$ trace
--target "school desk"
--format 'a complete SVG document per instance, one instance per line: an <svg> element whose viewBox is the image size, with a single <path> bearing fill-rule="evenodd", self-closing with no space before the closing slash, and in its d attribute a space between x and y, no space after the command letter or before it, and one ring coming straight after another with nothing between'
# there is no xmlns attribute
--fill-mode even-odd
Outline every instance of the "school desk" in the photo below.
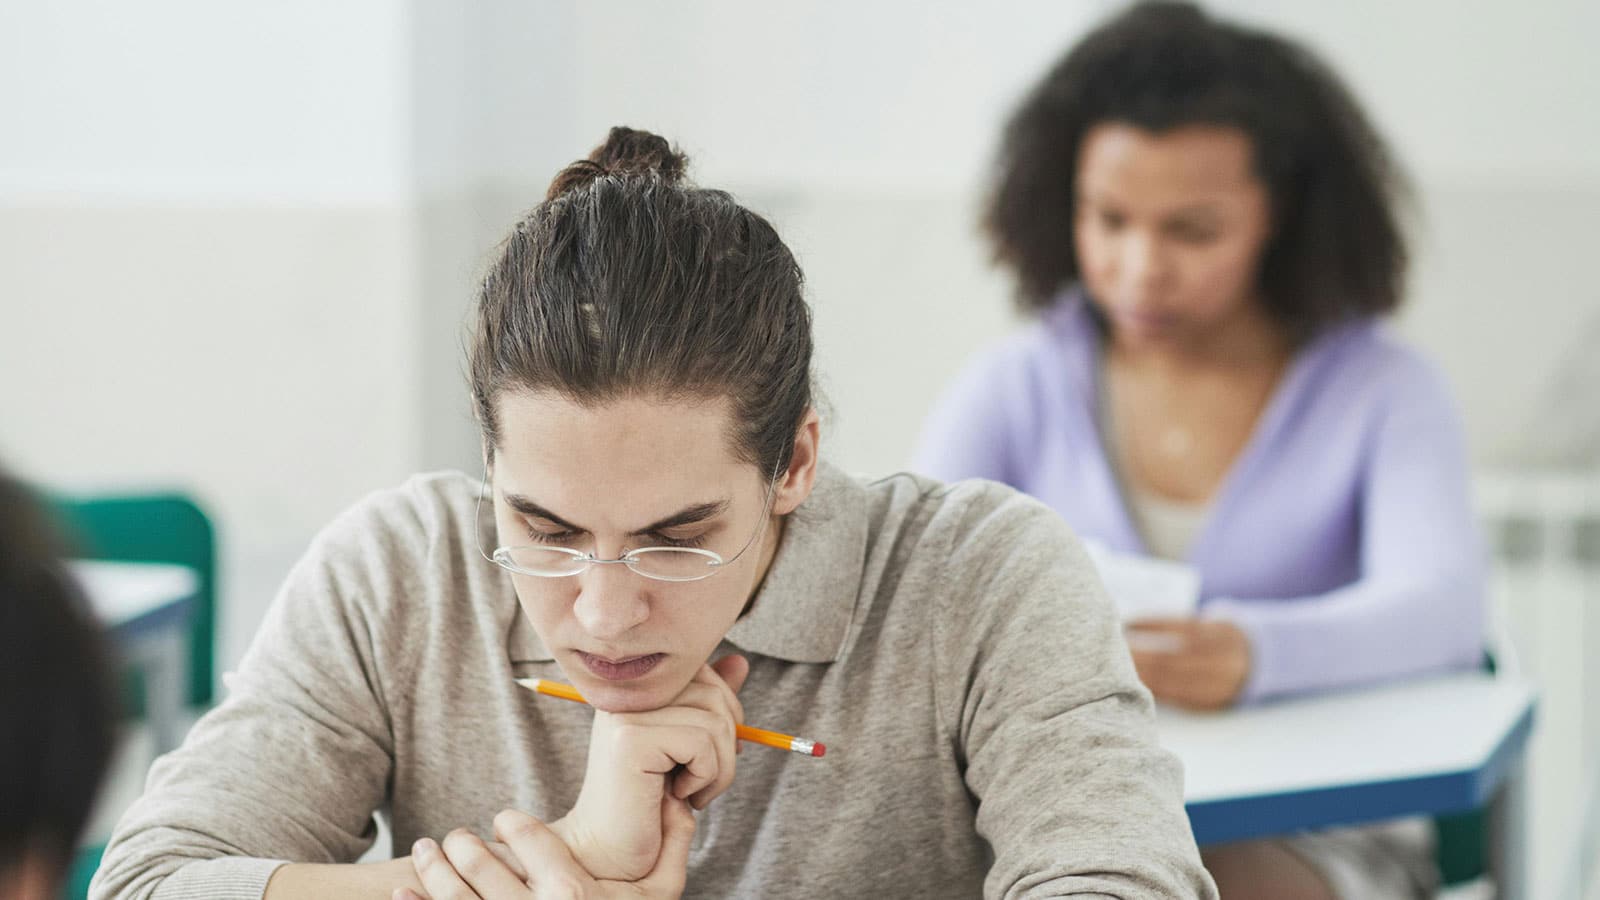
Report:
<svg viewBox="0 0 1600 900"><path fill-rule="evenodd" d="M182 739L182 719L188 675L188 625L197 601L199 581L193 569L180 565L73 560L69 566L84 588L93 610L110 632L121 658L144 673L145 701L157 754L174 749Z"/></svg>
<svg viewBox="0 0 1600 900"><path fill-rule="evenodd" d="M1527 683L1479 671L1273 702L1209 715L1160 708L1157 723L1162 743L1182 758L1186 777L1185 800L1197 841L1202 845L1410 815L1434 816L1490 806L1490 871L1505 900L1525 899L1525 759L1536 696Z"/></svg>

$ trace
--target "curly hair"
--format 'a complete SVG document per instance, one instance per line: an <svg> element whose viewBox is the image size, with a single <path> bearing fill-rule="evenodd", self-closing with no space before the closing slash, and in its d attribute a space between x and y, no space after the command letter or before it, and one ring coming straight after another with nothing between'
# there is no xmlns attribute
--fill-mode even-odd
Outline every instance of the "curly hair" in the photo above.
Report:
<svg viewBox="0 0 1600 900"><path fill-rule="evenodd" d="M1212 18L1191 3L1138 3L1095 29L1068 51L1023 100L1004 129L983 221L997 262L1015 270L1018 304L1027 312L1049 307L1061 290L1079 281L1079 265L1074 256L1075 181L1083 138L1097 124L1116 121L1159 133L1190 124L1239 128L1251 141L1254 169L1271 196L1273 231L1263 254L1258 281L1269 314L1292 335L1302 339L1351 316L1387 313L1399 306L1408 256L1396 209L1410 201L1409 185L1384 143L1339 78L1307 49L1281 37Z"/></svg>

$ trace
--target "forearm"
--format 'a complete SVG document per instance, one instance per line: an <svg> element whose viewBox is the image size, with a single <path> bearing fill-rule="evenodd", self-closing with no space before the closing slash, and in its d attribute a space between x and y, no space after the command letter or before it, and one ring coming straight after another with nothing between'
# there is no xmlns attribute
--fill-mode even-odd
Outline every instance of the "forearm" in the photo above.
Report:
<svg viewBox="0 0 1600 900"><path fill-rule="evenodd" d="M267 885L263 900L316 900L337 896L343 900L390 900L395 889L409 888L421 896L428 896L416 875L410 856L377 863L353 864L289 864L278 868Z"/></svg>
<svg viewBox="0 0 1600 900"><path fill-rule="evenodd" d="M1272 601L1219 600L1209 604L1203 615L1232 620L1246 632L1252 644L1252 669L1240 699L1245 702L1315 690L1342 688L1434 671L1475 665L1483 652L1484 608L1480 586L1467 581L1429 585L1396 585L1378 581L1362 581L1322 596Z"/></svg>
<svg viewBox="0 0 1600 900"><path fill-rule="evenodd" d="M276 870L267 885L261 900L320 900L327 897L355 900L390 900L396 890L406 887L422 898L429 895L417 873L414 860L409 856L383 862L363 864L286 864ZM528 878L522 866L506 845L492 842L486 845L502 863L508 864L519 879ZM576 853L578 846L576 835L580 829L565 819L549 823L549 828Z"/></svg>

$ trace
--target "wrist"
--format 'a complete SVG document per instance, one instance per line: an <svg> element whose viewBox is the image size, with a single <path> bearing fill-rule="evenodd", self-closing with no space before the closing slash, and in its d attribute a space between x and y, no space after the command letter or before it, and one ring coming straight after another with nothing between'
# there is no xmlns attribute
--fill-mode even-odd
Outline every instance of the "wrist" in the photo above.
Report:
<svg viewBox="0 0 1600 900"><path fill-rule="evenodd" d="M581 817L573 812L547 825L565 844L574 859L593 879L634 881L645 876L654 865L654 852L647 858L620 858L615 854L616 848L597 838L595 832L584 823Z"/></svg>
<svg viewBox="0 0 1600 900"><path fill-rule="evenodd" d="M379 900L388 900L396 889L407 888L426 896L409 856L381 862L357 864L286 864L276 869L267 884L262 900L292 900L333 896Z"/></svg>
<svg viewBox="0 0 1600 900"><path fill-rule="evenodd" d="M589 837L589 829L583 827L579 816L570 812L565 816L548 823L547 827L564 843L575 860L592 876L599 877L596 871L604 871L607 867L602 860L595 855L596 845Z"/></svg>

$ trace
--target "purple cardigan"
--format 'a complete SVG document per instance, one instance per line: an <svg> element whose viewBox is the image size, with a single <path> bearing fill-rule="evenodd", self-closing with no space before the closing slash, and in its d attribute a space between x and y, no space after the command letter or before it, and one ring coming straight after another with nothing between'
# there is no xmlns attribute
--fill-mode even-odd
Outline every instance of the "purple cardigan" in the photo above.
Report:
<svg viewBox="0 0 1600 900"><path fill-rule="evenodd" d="M1432 367L1367 320L1329 331L1299 351L1212 501L1212 511L1186 560L1201 573L1202 616L1234 620L1251 637L1252 669L1240 701L1354 685L1479 664L1484 645L1485 581L1482 547L1469 497L1468 470L1461 428L1446 386ZM1148 553L1130 516L1098 429L1099 338L1084 302L1069 295L1032 326L979 356L944 395L926 422L913 468L941 479L988 478L1014 486L1054 507L1076 530L1123 552Z"/></svg>

